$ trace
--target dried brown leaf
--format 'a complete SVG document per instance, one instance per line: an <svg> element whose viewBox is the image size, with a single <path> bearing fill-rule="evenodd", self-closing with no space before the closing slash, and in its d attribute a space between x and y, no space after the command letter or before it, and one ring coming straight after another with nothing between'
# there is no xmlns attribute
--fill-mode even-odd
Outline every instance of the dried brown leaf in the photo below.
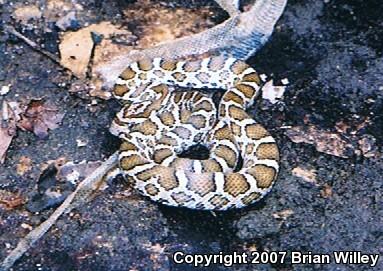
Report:
<svg viewBox="0 0 383 271"><path fill-rule="evenodd" d="M0 188L0 206L8 210L14 209L24 204L25 203L25 199L19 194L21 193L15 193L5 190L1 190Z"/></svg>
<svg viewBox="0 0 383 271"><path fill-rule="evenodd" d="M117 53L117 52L121 53L121 50L129 50L124 46L113 45L109 39L114 36L117 35L131 36L131 32L119 28L121 27L108 22L103 22L91 25L74 32L67 32L61 37L61 41L59 47L61 58L61 64L73 72L78 78L85 78L94 45L94 42L92 38L92 32L102 36L102 40L100 45L96 47L95 56L93 63L95 65L102 65L103 59L109 59L109 54Z"/></svg>
<svg viewBox="0 0 383 271"><path fill-rule="evenodd" d="M293 127L285 131L286 135L295 143L305 143L312 144L316 147L317 151L336 156L344 158L348 158L353 154L354 148L349 140L343 138L340 134L320 129L314 126L309 126L307 127Z"/></svg>
<svg viewBox="0 0 383 271"><path fill-rule="evenodd" d="M22 129L27 130L33 132L37 136L42 139L48 137L48 129L52 130L57 128L62 120L64 116L64 114L58 112L57 107L48 103L46 103L42 100L31 100L25 112L22 116L22 119L16 124Z"/></svg>

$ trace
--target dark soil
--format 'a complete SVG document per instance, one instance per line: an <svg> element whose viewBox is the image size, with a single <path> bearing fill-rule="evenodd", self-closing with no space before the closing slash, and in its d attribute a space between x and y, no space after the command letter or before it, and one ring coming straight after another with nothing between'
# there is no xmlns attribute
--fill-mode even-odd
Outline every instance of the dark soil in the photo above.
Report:
<svg viewBox="0 0 383 271"><path fill-rule="evenodd" d="M287 77L290 83L285 94L284 103L253 112L253 116L267 127L276 138L281 151L282 170L275 188L262 202L241 210L218 213L202 212L161 206L135 194L119 197L119 193L129 188L121 179L111 184L92 201L65 216L14 266L15 270L200 270L189 265L176 265L171 258L175 250L190 253L230 253L254 250L263 251L297 251L317 253L332 253L337 250L381 254L383 250L383 160L382 155L368 159L360 156L344 159L317 152L312 145L291 143L280 126L300 126L308 123L324 129L333 129L337 122L369 118L368 125L359 131L360 135L368 134L376 138L380 151L383 143L383 6L379 0L296 1L291 0L275 32L266 46L248 61L262 73L272 74L276 81ZM0 38L0 86L12 84L7 100L27 101L33 98L43 98L54 103L65 116L62 125L49 133L49 139L40 140L30 132L19 131L8 151L5 164L0 166L0 189L17 192L27 198L36 190L36 184L41 171L40 164L63 157L73 161L105 159L118 148L119 141L108 133L108 127L119 105L115 102L99 100L96 106L90 106L90 99L84 99L68 93L71 77L59 66L30 48L20 40L1 31ZM38 213L31 213L23 206L17 209L8 210L0 208L0 259L4 259L6 255L29 230L22 227L22 223L35 227L50 215L54 208ZM0 29L6 24L13 25L27 36L41 44L48 50L57 53L57 30L46 34L41 23L36 22L36 28L28 30L18 26L10 16L16 1L0 1ZM360 265L314 264L292 265L288 258L284 264L235 265L232 270L372 270L368 264ZM112 20L122 6L128 9L131 1L87 1L84 7L90 11L78 23ZM317 170L317 183L311 183L292 175L292 169L298 167ZM33 169L24 176L16 175L16 167L21 156L29 156L33 162ZM199 8L206 1L177 1L174 6ZM212 10L217 18L224 18L225 14L209 1ZM225 270L224 265L213 265L205 270ZM85 147L77 147L77 138L88 142ZM373 270L383 270L382 258ZM291 214L284 218L275 216L287 211ZM332 192L325 197L323 191L326 187Z"/></svg>

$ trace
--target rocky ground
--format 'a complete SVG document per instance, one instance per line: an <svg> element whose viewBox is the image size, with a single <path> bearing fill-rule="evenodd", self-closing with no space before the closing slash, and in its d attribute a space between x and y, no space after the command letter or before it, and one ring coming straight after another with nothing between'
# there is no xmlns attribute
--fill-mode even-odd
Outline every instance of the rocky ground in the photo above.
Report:
<svg viewBox="0 0 383 271"><path fill-rule="evenodd" d="M120 179L112 182L90 202L63 216L53 228L14 266L14 270L200 270L189 265L176 265L171 258L174 252L196 253L294 251L321 253L350 250L379 254L383 252L382 225L383 161L382 156L383 132L383 19L383 7L378 0L295 1L290 1L285 12L268 44L249 61L258 71L272 76L277 85L286 77L289 82L282 102L272 105L262 101L250 111L256 120L264 124L276 138L281 151L282 170L274 190L261 202L242 210L218 213L195 211L165 207L149 201L136 194ZM0 167L0 259L4 258L23 236L52 213L53 207L34 207L31 203L42 188L41 183L68 189L50 177L40 176L49 161L64 158L69 161L103 160L118 148L119 141L108 132L108 126L119 105L115 102L69 92L73 79L69 73L45 56L33 50L18 38L0 31L0 87L9 86L10 91L0 99L25 104L40 117L50 111L49 120L43 119L45 125L65 114L60 124L47 131L37 125L36 117L25 114L24 131L19 128L6 154L5 161ZM120 1L95 1L77 2L84 7L66 31L79 29L90 23L103 21L124 22L123 9L128 14L140 11L149 12L151 4L160 10L198 14L202 8L210 24L221 22L227 15L209 1ZM25 2L2 0L0 4L0 30L10 25L54 54L58 54L58 39L63 30L46 20L48 13L37 14L26 23L14 14ZM292 265L289 256L285 263L254 265L234 265L231 270L371 270L370 265L354 265L320 264ZM124 25L139 38L146 20L141 19L125 21ZM224 265L213 265L205 270L225 270ZM35 1L38 7L44 7L47 3L61 1ZM373 270L383 270L382 258ZM30 101L43 98L38 107ZM198 30L198 23L190 27Z"/></svg>

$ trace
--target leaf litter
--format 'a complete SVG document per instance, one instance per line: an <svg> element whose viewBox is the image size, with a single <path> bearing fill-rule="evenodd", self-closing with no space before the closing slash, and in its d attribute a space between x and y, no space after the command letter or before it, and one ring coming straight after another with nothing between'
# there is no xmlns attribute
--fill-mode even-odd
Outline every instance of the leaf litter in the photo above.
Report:
<svg viewBox="0 0 383 271"><path fill-rule="evenodd" d="M18 127L24 130L30 131L34 133L38 138L43 139L48 138L48 130L52 130L58 128L65 114L59 112L58 108L54 105L41 99L32 99L27 106L25 112L20 116L22 116L21 120L17 123Z"/></svg>

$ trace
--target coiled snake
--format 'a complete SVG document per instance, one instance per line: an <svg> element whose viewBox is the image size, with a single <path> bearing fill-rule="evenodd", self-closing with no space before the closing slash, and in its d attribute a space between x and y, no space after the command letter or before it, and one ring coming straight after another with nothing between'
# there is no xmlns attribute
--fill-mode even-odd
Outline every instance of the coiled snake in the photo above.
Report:
<svg viewBox="0 0 383 271"><path fill-rule="evenodd" d="M167 205L209 210L222 210L244 207L260 199L269 192L276 179L279 168L279 152L274 139L265 129L248 115L245 111L253 102L260 90L261 82L255 70L242 61L233 58L212 57L194 61L168 61L162 58L144 59L132 64L122 72L114 87L114 96L126 103L114 120L110 131L121 138L123 142L120 148L119 165L125 176L131 180L138 191L153 200ZM177 157L181 152L198 143L206 145L211 152L208 160L196 160ZM224 89L225 91L217 109L210 95L196 90L179 92L180 87L198 89Z"/></svg>

